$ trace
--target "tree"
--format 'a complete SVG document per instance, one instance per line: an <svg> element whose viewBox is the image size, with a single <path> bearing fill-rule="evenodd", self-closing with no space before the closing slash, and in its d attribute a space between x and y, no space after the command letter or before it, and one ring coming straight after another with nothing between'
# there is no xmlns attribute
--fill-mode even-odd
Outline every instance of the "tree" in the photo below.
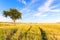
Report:
<svg viewBox="0 0 60 40"><path fill-rule="evenodd" d="M16 9L12 8L11 7L9 11L4 10L3 13L4 16L7 17L9 16L14 22L14 24L17 19L22 19L22 15L20 14L23 14Z"/></svg>

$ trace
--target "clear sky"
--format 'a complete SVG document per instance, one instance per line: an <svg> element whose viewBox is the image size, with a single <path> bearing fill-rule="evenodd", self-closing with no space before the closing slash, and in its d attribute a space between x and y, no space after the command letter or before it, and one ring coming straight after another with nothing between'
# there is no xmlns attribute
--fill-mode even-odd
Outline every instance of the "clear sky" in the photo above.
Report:
<svg viewBox="0 0 60 40"><path fill-rule="evenodd" d="M2 14L3 14L3 10L9 10L11 8L15 8L19 10L21 13L22 11L22 20L17 20L17 22L39 22L37 23L42 22L47 22L45 23L52 22L60 22L60 0L0 0L0 22L11 22L12 21L9 17L5 18Z"/></svg>

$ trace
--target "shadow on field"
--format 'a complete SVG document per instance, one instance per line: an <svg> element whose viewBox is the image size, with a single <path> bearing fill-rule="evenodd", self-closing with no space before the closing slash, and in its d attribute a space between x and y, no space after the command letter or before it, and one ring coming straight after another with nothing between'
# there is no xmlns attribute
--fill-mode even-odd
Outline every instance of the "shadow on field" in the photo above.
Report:
<svg viewBox="0 0 60 40"><path fill-rule="evenodd" d="M18 40L22 40L24 37L24 40L27 40L27 35L28 33L26 32L31 31L29 30L33 27L31 27L24 33L21 32L18 38Z"/></svg>
<svg viewBox="0 0 60 40"><path fill-rule="evenodd" d="M48 39L44 30L40 28L39 27L41 34L42 40L48 40Z"/></svg>
<svg viewBox="0 0 60 40"><path fill-rule="evenodd" d="M6 30L4 31L5 37L5 39L3 40L11 40L12 36L17 32L17 29L9 29L11 30Z"/></svg>

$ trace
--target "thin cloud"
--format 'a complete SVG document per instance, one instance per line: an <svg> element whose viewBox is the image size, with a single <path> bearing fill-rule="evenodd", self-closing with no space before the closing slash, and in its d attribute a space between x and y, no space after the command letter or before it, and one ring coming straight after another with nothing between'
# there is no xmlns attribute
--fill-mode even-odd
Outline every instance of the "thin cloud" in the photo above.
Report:
<svg viewBox="0 0 60 40"><path fill-rule="evenodd" d="M45 7L49 7L53 2L53 0L47 0L44 5Z"/></svg>
<svg viewBox="0 0 60 40"><path fill-rule="evenodd" d="M53 9L58 8L60 5L60 4L56 4L58 5L55 5L49 8Z"/></svg>
<svg viewBox="0 0 60 40"><path fill-rule="evenodd" d="M19 0L17 1L21 2L26 5L28 3L24 0Z"/></svg>
<svg viewBox="0 0 60 40"><path fill-rule="evenodd" d="M50 10L50 12L60 13L60 9L53 9L55 10Z"/></svg>
<svg viewBox="0 0 60 40"><path fill-rule="evenodd" d="M60 4L52 6L51 6L54 1L55 0L47 0L42 6L38 7L38 9L35 14L32 15L35 16L42 16L43 17L48 16L48 13L45 12L51 12L55 13L56 11L56 13L60 12L60 10L56 9L52 9L58 7L59 5ZM27 5L28 6L24 8L20 11L23 12L28 11L29 10L31 13L31 10L28 9L31 7L32 3L33 4L39 0L36 1L36 0L35 1L33 0ZM32 12L32 13L33 13L34 12ZM45 14L44 15L44 13L45 13Z"/></svg>
<svg viewBox="0 0 60 40"><path fill-rule="evenodd" d="M20 10L23 12L30 8L32 4L33 4L39 0L33 0L25 6L28 6Z"/></svg>
<svg viewBox="0 0 60 40"><path fill-rule="evenodd" d="M32 16L41 16L43 14L39 13L37 13Z"/></svg>
<svg viewBox="0 0 60 40"><path fill-rule="evenodd" d="M40 7L37 8L37 11L33 12L35 13L31 12L32 11L28 8L32 7L30 6L36 2L37 1L32 0L27 6L28 7L26 7L21 10L24 14L24 12L29 10L32 14L33 14L32 17L33 18L38 17L38 19L41 19L39 17L45 17L49 16L49 12L56 13L59 13L60 11L60 9L55 9L55 8L59 6L59 4L51 6L53 4L54 0L48 0L45 2L44 3L41 7L41 4ZM30 15L29 14L31 13L26 13L28 14L23 17ZM52 13L51 15L53 15ZM53 14L55 15L57 14ZM53 9L53 8L54 8L54 9Z"/></svg>
<svg viewBox="0 0 60 40"><path fill-rule="evenodd" d="M43 14L40 12L41 13L37 12L39 13L36 12L33 16L40 17L45 17L49 15L47 14Z"/></svg>
<svg viewBox="0 0 60 40"><path fill-rule="evenodd" d="M44 15L41 16L44 17L48 16L48 14L44 14Z"/></svg>
<svg viewBox="0 0 60 40"><path fill-rule="evenodd" d="M0 20L1 18L0 22L12 22L12 19L8 18L3 17L5 16L0 15Z"/></svg>
<svg viewBox="0 0 60 40"><path fill-rule="evenodd" d="M43 5L40 7L39 7L37 12L39 12L33 15L35 16L47 16L47 14L44 15L42 14L48 11L50 11L50 5L52 4L53 0L48 0L43 4L45 5Z"/></svg>
<svg viewBox="0 0 60 40"><path fill-rule="evenodd" d="M56 13L54 12L59 13L60 13L60 9L52 9L58 7L60 4L52 6L50 5L55 1L53 0L47 0L44 4L43 6L42 4L42 6L38 8L38 12L40 12L33 15L38 16L42 16L44 15L40 15L38 14L42 14L46 13L46 16L48 16L48 13L45 12L51 12Z"/></svg>
<svg viewBox="0 0 60 40"><path fill-rule="evenodd" d="M28 3L24 0L22 0L22 3L26 5Z"/></svg>
<svg viewBox="0 0 60 40"><path fill-rule="evenodd" d="M50 10L50 5L52 4L53 0L47 0L44 5L38 8L38 11L43 12L41 13L46 12Z"/></svg>

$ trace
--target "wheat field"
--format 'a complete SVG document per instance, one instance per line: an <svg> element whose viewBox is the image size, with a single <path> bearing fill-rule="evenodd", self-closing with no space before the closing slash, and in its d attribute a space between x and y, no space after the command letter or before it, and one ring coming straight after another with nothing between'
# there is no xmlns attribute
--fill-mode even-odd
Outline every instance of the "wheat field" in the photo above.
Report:
<svg viewBox="0 0 60 40"><path fill-rule="evenodd" d="M0 25L0 40L60 40L60 24L58 23L38 23L40 24L36 23L14 23L16 24L12 23L7 23L1 22Z"/></svg>

